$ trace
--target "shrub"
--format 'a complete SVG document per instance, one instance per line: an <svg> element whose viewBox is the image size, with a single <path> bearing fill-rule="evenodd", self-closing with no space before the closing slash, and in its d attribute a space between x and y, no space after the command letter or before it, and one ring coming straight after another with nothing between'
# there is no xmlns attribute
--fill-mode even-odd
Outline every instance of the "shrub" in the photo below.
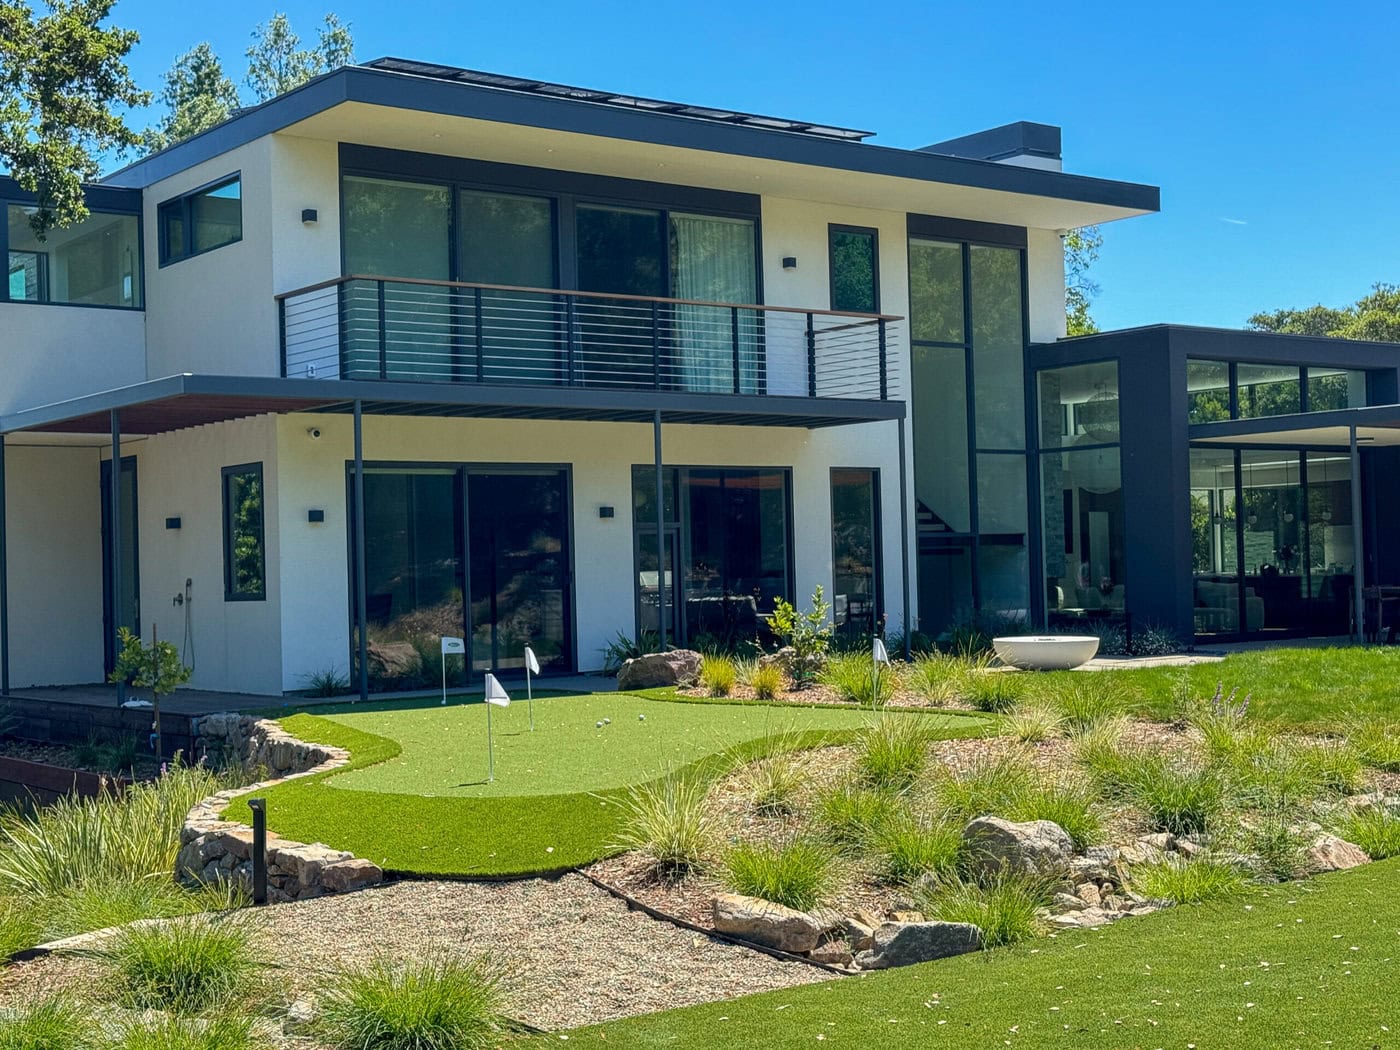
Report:
<svg viewBox="0 0 1400 1050"><path fill-rule="evenodd" d="M1193 904L1238 895L1247 885L1247 877L1235 866L1221 861L1203 858L1188 862L1177 858L1167 858L1162 860L1135 866L1131 869L1129 884L1134 891L1148 898L1167 900L1180 904Z"/></svg>
<svg viewBox="0 0 1400 1050"><path fill-rule="evenodd" d="M622 814L617 848L638 851L650 858L658 873L667 878L680 877L698 868L714 834L714 823L705 806L706 788L700 778L685 776L669 776L651 783L632 787L621 802Z"/></svg>
<svg viewBox="0 0 1400 1050"><path fill-rule="evenodd" d="M899 813L899 804L888 795L856 785L847 784L827 791L819 796L816 817L824 838L842 852L862 851L876 841L881 829Z"/></svg>
<svg viewBox="0 0 1400 1050"><path fill-rule="evenodd" d="M813 593L809 610L800 614L791 604L780 598L775 601L774 610L769 619L769 627L782 643L793 650L790 673L796 687L801 688L808 684L824 663L832 641L834 625L828 618L830 607L825 600L822 586L818 584Z"/></svg>
<svg viewBox="0 0 1400 1050"><path fill-rule="evenodd" d="M882 668L877 681L872 658L868 652L854 652L832 657L818 675L818 681L833 688L844 699L865 706L872 706L872 693L874 697L873 706L879 707L887 703L894 693L894 676L888 668Z"/></svg>
<svg viewBox="0 0 1400 1050"><path fill-rule="evenodd" d="M944 772L934 783L933 793L940 806L954 818L965 821L983 815L1005 813L1032 789L1033 782L1024 751L1017 751L998 757L979 757L964 769Z"/></svg>
<svg viewBox="0 0 1400 1050"><path fill-rule="evenodd" d="M1339 824L1336 829L1338 835L1360 847L1374 860L1382 860L1400 856L1400 817L1382 808L1374 806L1348 814Z"/></svg>
<svg viewBox="0 0 1400 1050"><path fill-rule="evenodd" d="M1053 705L1040 701L1018 703L1005 717L1002 724L1006 734L1024 743L1039 743L1058 735L1064 727L1064 718Z"/></svg>
<svg viewBox="0 0 1400 1050"><path fill-rule="evenodd" d="M879 857L883 878L896 885L910 885L927 875L942 880L953 877L962 853L962 827L944 820L927 820L904 814L885 822L874 833L873 841Z"/></svg>
<svg viewBox="0 0 1400 1050"><path fill-rule="evenodd" d="M342 971L329 978L320 990L318 1027L325 1040L339 1050L483 1050L497 1046L507 1024L503 1014L507 993L504 977L499 967L487 956L462 961L440 954L401 964L379 959L360 969Z"/></svg>
<svg viewBox="0 0 1400 1050"><path fill-rule="evenodd" d="M740 844L731 849L725 860L726 883L734 892L805 911L817 907L827 898L834 882L834 858L822 845L805 838L797 838L783 845Z"/></svg>
<svg viewBox="0 0 1400 1050"><path fill-rule="evenodd" d="M634 641L623 632L619 631L615 637L601 651L603 659L603 670L605 674L616 675L627 660L658 651L660 647L659 633L651 631L642 631Z"/></svg>
<svg viewBox="0 0 1400 1050"><path fill-rule="evenodd" d="M1019 672L987 669L973 665L961 675L958 688L960 696L978 710L993 713L1006 713L1014 707L1025 691L1025 675Z"/></svg>
<svg viewBox="0 0 1400 1050"><path fill-rule="evenodd" d="M91 1050L95 1045L91 1034L95 1026L92 1021L76 1004L66 997L55 996L21 1008L0 1027L0 1050Z"/></svg>
<svg viewBox="0 0 1400 1050"><path fill-rule="evenodd" d="M1129 692L1110 672L1080 672L1046 677L1036 684L1036 694L1060 712L1067 730L1072 735L1080 735L1108 720L1125 713L1131 698Z"/></svg>
<svg viewBox="0 0 1400 1050"><path fill-rule="evenodd" d="M784 815L793 812L795 800L805 781L805 773L801 762L791 755L775 754L752 764L746 771L746 794L757 811L768 816Z"/></svg>
<svg viewBox="0 0 1400 1050"><path fill-rule="evenodd" d="M135 1009L153 1009L193 1015L226 1003L249 987L256 970L246 930L241 924L189 918L154 924L129 925L120 929L109 941L92 950L92 954L106 962L113 972L112 981L121 1003Z"/></svg>
<svg viewBox="0 0 1400 1050"><path fill-rule="evenodd" d="M863 782L879 790L896 792L907 790L924 770L931 736L929 730L917 714L884 715L861 735L856 761L857 774Z"/></svg>
<svg viewBox="0 0 1400 1050"><path fill-rule="evenodd" d="M1014 821L1048 820L1060 825L1070 836L1077 851L1102 840L1103 828L1095 808L1096 796L1089 785L1069 780L1060 780L1055 782L1030 784L1012 799L1002 816Z"/></svg>
<svg viewBox="0 0 1400 1050"><path fill-rule="evenodd" d="M196 1020L177 1017L161 1016L140 1020L125 1027L110 1046L110 1050L258 1050L267 1044L255 1035L253 1023L250 1018L222 1014L216 1017Z"/></svg>
<svg viewBox="0 0 1400 1050"><path fill-rule="evenodd" d="M919 902L928 918L942 921L971 923L981 928L984 949L1014 944L1034 937L1041 931L1042 925L1038 912L1050 899L1050 886L1046 881L1021 875L1004 874L984 884L960 880L932 892Z"/></svg>
<svg viewBox="0 0 1400 1050"><path fill-rule="evenodd" d="M784 685L784 676L780 667L771 663L755 668L749 679L749 683L757 699L766 701L775 699L782 690Z"/></svg>
<svg viewBox="0 0 1400 1050"><path fill-rule="evenodd" d="M1400 772L1400 722L1381 716L1353 716L1343 723L1343 733L1357 750L1363 763L1368 766L1392 773Z"/></svg>
<svg viewBox="0 0 1400 1050"><path fill-rule="evenodd" d="M737 677L736 667L733 660L726 656L706 655L701 658L698 673L698 681L711 697L727 697L733 690Z"/></svg>

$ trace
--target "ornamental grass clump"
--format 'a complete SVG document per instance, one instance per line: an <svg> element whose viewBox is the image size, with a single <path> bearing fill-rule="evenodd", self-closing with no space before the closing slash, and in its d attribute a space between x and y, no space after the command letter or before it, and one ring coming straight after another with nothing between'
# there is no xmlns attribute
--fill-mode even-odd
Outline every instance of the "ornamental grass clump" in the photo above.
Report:
<svg viewBox="0 0 1400 1050"><path fill-rule="evenodd" d="M1400 856L1400 818L1390 811L1379 807L1373 806L1351 813L1337 824L1336 833L1345 840L1353 843L1363 850L1374 860L1383 860Z"/></svg>
<svg viewBox="0 0 1400 1050"><path fill-rule="evenodd" d="M943 770L932 784L932 795L939 807L951 817L965 822L979 816L990 815L1004 815L1033 789L1034 783L1026 751L1019 749L999 756L978 756L965 768Z"/></svg>
<svg viewBox="0 0 1400 1050"><path fill-rule="evenodd" d="M939 652L929 652L917 656L906 668L904 677L908 687L933 705L942 705L958 699L960 694L959 686L967 669L967 662L952 655Z"/></svg>
<svg viewBox="0 0 1400 1050"><path fill-rule="evenodd" d="M1248 885L1248 878L1237 866L1217 860L1205 858L1188 861L1174 856L1157 861L1134 866L1130 871L1129 884L1132 890L1144 897L1160 900L1168 900L1178 904L1193 904L1236 896Z"/></svg>
<svg viewBox="0 0 1400 1050"><path fill-rule="evenodd" d="M123 1028L112 1042L103 1046L103 1050L267 1050L268 1043L257 1035L252 1018L223 1014L215 1017L198 1019L157 1015L132 1022Z"/></svg>
<svg viewBox="0 0 1400 1050"><path fill-rule="evenodd" d="M958 688L959 696L979 711L1001 714L1013 709L1026 690L1025 675L1019 672L993 669L972 665L961 675Z"/></svg>
<svg viewBox="0 0 1400 1050"><path fill-rule="evenodd" d="M725 883L734 892L768 901L801 911L811 910L827 900L835 882L835 860L831 851L822 844L807 838L800 837L779 845L742 843L731 849L725 859Z"/></svg>
<svg viewBox="0 0 1400 1050"><path fill-rule="evenodd" d="M1052 821L1065 830L1073 841L1076 850L1081 850L1103 840L1103 827L1097 811L1097 798L1091 785L1078 780L1065 778L1046 782L1037 781L1029 783L1010 799L1003 813L998 814L1012 821L1023 822L1038 820Z"/></svg>
<svg viewBox="0 0 1400 1050"><path fill-rule="evenodd" d="M1110 675L1099 673L1068 673L1048 677L1035 684L1035 694L1040 701L1059 711L1066 733L1072 736L1080 736L1106 721L1124 715L1131 701L1131 697L1127 689Z"/></svg>
<svg viewBox="0 0 1400 1050"><path fill-rule="evenodd" d="M732 692L737 680L737 671L733 660L727 656L715 655L706 655L701 658L698 673L698 681L711 697L728 697Z"/></svg>
<svg viewBox="0 0 1400 1050"><path fill-rule="evenodd" d="M118 1000L124 1005L137 1010L160 1010L183 1014L198 1014L229 1003L252 987L258 968L246 929L240 922L188 918L164 922L124 926L108 941L90 952L107 965Z"/></svg>
<svg viewBox="0 0 1400 1050"><path fill-rule="evenodd" d="M784 675L780 667L771 663L766 665L758 666L749 677L749 684L753 691L756 699L763 701L770 701L774 699L781 693L785 682Z"/></svg>
<svg viewBox="0 0 1400 1050"><path fill-rule="evenodd" d="M842 654L831 657L817 677L817 681L832 688L842 699L864 706L882 707L893 697L895 689L894 675L889 668L881 668L879 674L875 675L875 666L869 653L861 651Z"/></svg>
<svg viewBox="0 0 1400 1050"><path fill-rule="evenodd" d="M904 813L887 821L874 833L873 844L877 853L881 876L890 884L908 886L926 878L945 880L955 875L963 852L962 827L943 819L918 817Z"/></svg>
<svg viewBox="0 0 1400 1050"><path fill-rule="evenodd" d="M928 727L918 714L884 715L861 735L857 748L856 765L857 775L862 782L878 790L897 793L908 790L923 772L928 761L928 749L932 738Z"/></svg>
<svg viewBox="0 0 1400 1050"><path fill-rule="evenodd" d="M1141 810L1154 830L1180 835L1197 834L1207 829L1221 814L1225 803L1225 784L1217 770L1187 761L1174 759L1156 752L1134 751L1128 754L1122 771L1128 801Z"/></svg>
<svg viewBox="0 0 1400 1050"><path fill-rule="evenodd" d="M34 946L42 940L43 924L37 907L32 904L27 906L14 899L0 898L0 964L16 953Z"/></svg>
<svg viewBox="0 0 1400 1050"><path fill-rule="evenodd" d="M1057 736L1064 730L1066 724L1063 716L1055 706L1041 700L1018 703L1002 720L1002 727L1005 734L1023 743L1040 743Z"/></svg>
<svg viewBox="0 0 1400 1050"><path fill-rule="evenodd" d="M666 878L681 878L699 868L714 836L714 820L706 806L706 785L697 777L679 775L666 777L651 783L632 787L619 804L622 812L616 849L637 851L650 859L657 874Z"/></svg>
<svg viewBox="0 0 1400 1050"><path fill-rule="evenodd" d="M960 880L931 889L918 902L929 920L970 923L981 929L983 949L1002 947L1033 938L1042 932L1043 925L1039 912L1051 899L1051 885L1047 880L1011 873L1004 873L984 883Z"/></svg>
<svg viewBox="0 0 1400 1050"><path fill-rule="evenodd" d="M818 796L815 816L822 838L839 851L848 854L860 852L870 847L886 824L897 817L900 811L899 802L890 795L856 784L847 783L825 791Z"/></svg>
<svg viewBox="0 0 1400 1050"><path fill-rule="evenodd" d="M1400 773L1400 721L1377 715L1359 716L1349 718L1342 723L1344 737L1351 742L1365 765L1385 772Z"/></svg>
<svg viewBox="0 0 1400 1050"><path fill-rule="evenodd" d="M95 1026L91 1017L69 998L59 995L21 1006L17 1012L0 1023L0 1050L96 1050Z"/></svg>
<svg viewBox="0 0 1400 1050"><path fill-rule="evenodd" d="M511 1027L504 1014L509 992L503 971L488 955L465 959L436 954L401 964L380 958L361 968L339 971L324 982L317 998L319 1014L316 1024L320 1037L337 1050L485 1050L498 1046Z"/></svg>
<svg viewBox="0 0 1400 1050"><path fill-rule="evenodd" d="M779 753L755 762L744 772L744 791L756 811L765 816L781 816L791 814L796 808L796 800L806 780L804 764L794 755Z"/></svg>

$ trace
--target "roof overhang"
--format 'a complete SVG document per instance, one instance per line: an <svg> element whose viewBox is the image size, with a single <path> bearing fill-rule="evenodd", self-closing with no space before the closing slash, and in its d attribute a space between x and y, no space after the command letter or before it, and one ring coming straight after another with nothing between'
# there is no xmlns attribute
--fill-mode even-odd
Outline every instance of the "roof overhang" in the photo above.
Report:
<svg viewBox="0 0 1400 1050"><path fill-rule="evenodd" d="M560 97L528 94L363 67L345 67L126 168L105 180L110 185L146 186L259 137L277 132L311 138L448 154L635 178L646 171L662 181L878 207L1047 228L1066 228L1158 211L1161 198L1157 187L1074 175L1031 167L816 137L743 125L694 120L672 114L602 105Z"/></svg>
<svg viewBox="0 0 1400 1050"><path fill-rule="evenodd" d="M1329 449L1349 449L1353 427L1359 445L1364 448L1400 446L1400 404L1310 413L1300 413L1270 417L1195 424L1188 429L1192 444L1217 444L1235 446Z"/></svg>
<svg viewBox="0 0 1400 1050"><path fill-rule="evenodd" d="M366 414L453 418L543 419L651 423L659 410L663 423L793 427L811 429L905 418L904 402L755 395L700 394L670 391L643 392L575 387L511 386L241 377L183 374L0 416L0 434L35 433L73 435L110 434L113 411L118 412L123 436L147 436L254 416L300 412L350 412L357 400Z"/></svg>

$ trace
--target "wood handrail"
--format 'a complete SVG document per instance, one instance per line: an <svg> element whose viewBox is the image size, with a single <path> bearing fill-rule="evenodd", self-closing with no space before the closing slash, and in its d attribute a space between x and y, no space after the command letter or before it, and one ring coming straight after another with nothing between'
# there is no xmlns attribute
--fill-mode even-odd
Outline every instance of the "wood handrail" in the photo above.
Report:
<svg viewBox="0 0 1400 1050"><path fill-rule="evenodd" d="M662 297L651 297L628 294L493 284L361 274L352 274L330 279L298 289L275 294L273 300L278 301L338 286L353 281L365 281L506 292L567 296L703 307L789 313L805 315L838 317L872 321L898 322L905 319L901 316L876 313L757 304L718 302Z"/></svg>

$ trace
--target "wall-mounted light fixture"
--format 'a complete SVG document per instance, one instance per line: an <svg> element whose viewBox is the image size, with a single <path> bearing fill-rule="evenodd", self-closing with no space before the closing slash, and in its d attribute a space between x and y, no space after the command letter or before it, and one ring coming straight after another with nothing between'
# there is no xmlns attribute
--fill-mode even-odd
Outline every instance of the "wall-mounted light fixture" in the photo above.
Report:
<svg viewBox="0 0 1400 1050"><path fill-rule="evenodd" d="M165 520L165 528L168 530L179 530L182 526L182 519L178 516L168 517Z"/></svg>
<svg viewBox="0 0 1400 1050"><path fill-rule="evenodd" d="M318 213L317 209L311 208L302 209L301 216L301 220L304 225L315 225L318 221Z"/></svg>
<svg viewBox="0 0 1400 1050"><path fill-rule="evenodd" d="M795 270L797 267L797 258L794 256L787 256L782 258L782 268L785 270Z"/></svg>
<svg viewBox="0 0 1400 1050"><path fill-rule="evenodd" d="M309 523L324 523L325 519L325 513L323 509L309 509L307 513L307 519Z"/></svg>
<svg viewBox="0 0 1400 1050"><path fill-rule="evenodd" d="M615 508L611 505L600 505L598 511L599 519L611 519L615 517Z"/></svg>

